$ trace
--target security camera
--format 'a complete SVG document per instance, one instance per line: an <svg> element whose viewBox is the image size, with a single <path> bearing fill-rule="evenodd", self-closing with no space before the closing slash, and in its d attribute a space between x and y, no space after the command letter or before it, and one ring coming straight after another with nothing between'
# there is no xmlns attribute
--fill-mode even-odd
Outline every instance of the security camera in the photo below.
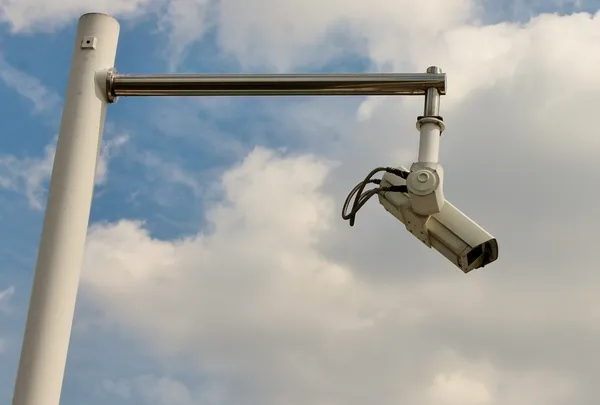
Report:
<svg viewBox="0 0 600 405"><path fill-rule="evenodd" d="M406 226L407 230L429 247L433 248L439 252L465 273L475 269L483 267L495 261L498 257L498 245L495 238L446 200L438 213L429 216L419 214L414 211L409 193L407 188L407 192L395 191L383 191L378 193L379 201L384 208ZM383 190L395 188L399 189L407 184L405 179L391 172L386 172L382 177L379 187ZM405 168L399 167L400 172L408 172Z"/></svg>
<svg viewBox="0 0 600 405"><path fill-rule="evenodd" d="M404 168L380 167L375 169L351 191L344 204L341 216L353 226L357 212L373 195L378 195L380 204L404 225L408 231L430 248L434 248L465 273L492 263L498 258L498 244L495 238L478 225L444 198L443 187L444 170L438 161L439 156L440 138L446 127L439 113L439 92L434 88L430 88L425 95L424 115L417 118L417 128L420 133L418 161L414 163L409 170ZM385 172L381 179L373 179L377 172ZM438 67L430 67L427 72L439 71ZM374 188L366 189L368 184L376 184Z"/></svg>

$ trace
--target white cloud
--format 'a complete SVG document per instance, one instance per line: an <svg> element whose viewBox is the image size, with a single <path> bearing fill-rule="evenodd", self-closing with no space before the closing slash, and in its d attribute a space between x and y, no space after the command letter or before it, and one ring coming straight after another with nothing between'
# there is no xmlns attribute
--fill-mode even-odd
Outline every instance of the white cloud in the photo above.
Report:
<svg viewBox="0 0 600 405"><path fill-rule="evenodd" d="M43 1L37 0L0 0L0 21L9 25L12 32L49 32L75 21L81 14L93 11L106 13L126 17L135 17L146 11L156 3L152 0L130 0L126 1L114 0L102 0L98 1L62 0Z"/></svg>
<svg viewBox="0 0 600 405"><path fill-rule="evenodd" d="M210 405L214 404L215 392L208 393L190 389L183 383L175 379L168 377L159 377L152 375L143 375L138 377L129 379L121 379L117 381L107 380L103 381L103 386L106 392L113 394L117 397L131 401L133 398L142 400L145 405L190 405L203 404Z"/></svg>
<svg viewBox="0 0 600 405"><path fill-rule="evenodd" d="M14 294L15 290L14 286L11 286L3 290L0 290L0 312L4 312L5 313L9 311L10 311L9 301L12 295Z"/></svg>
<svg viewBox="0 0 600 405"><path fill-rule="evenodd" d="M141 163L148 169L149 176L160 179L159 184L175 185L179 185L190 190L194 196L199 197L202 189L199 179L185 170L176 163L168 161L152 153L146 153L140 156ZM164 188L158 192L161 193L165 193ZM166 200L170 196L164 196Z"/></svg>
<svg viewBox="0 0 600 405"><path fill-rule="evenodd" d="M139 387L148 405L195 405L196 403L193 399L191 393L185 385L178 381L166 377L158 378L151 376L143 376L137 380Z"/></svg>
<svg viewBox="0 0 600 405"><path fill-rule="evenodd" d="M128 305L120 310L139 320L140 333L156 335L159 352L180 356L182 348L197 344L203 347L199 352L204 367L214 372L239 373L263 385L276 376L273 372L290 362L295 363L294 356L279 359L272 349L280 341L298 345L299 355L314 343L311 331L327 334L349 332L366 327L378 310L363 300L363 289L344 268L321 257L314 249L319 233L325 231L334 214L332 202L317 190L327 173L327 165L308 156L285 159L259 148L241 166L227 173L223 181L228 202L211 208L208 217L216 232L175 243L154 240L137 224L124 221L114 225L96 226L91 230L84 284L94 297L103 301L110 285L114 311L123 305L125 296L134 297L153 314L151 319L137 316L138 304ZM193 319L177 310L183 302L193 298ZM252 343L245 348L238 339L222 339L224 329ZM169 327L156 329L153 320L170 318ZM269 373L262 375L261 361L271 363ZM147 299L158 304L149 308ZM264 201L270 201L268 209L264 210ZM218 315L210 309L219 307ZM280 237L284 228L287 236ZM127 271L122 271L125 260Z"/></svg>
<svg viewBox="0 0 600 405"><path fill-rule="evenodd" d="M22 192L25 194L31 208L38 210L42 210L45 198L45 186L51 174L55 151L54 143L45 147L44 156L40 157L26 157L22 158L12 155L6 155L0 156L0 185L4 188Z"/></svg>
<svg viewBox="0 0 600 405"><path fill-rule="evenodd" d="M277 70L288 70L297 66L320 65L349 51L367 51L369 56L377 61L381 55L400 54L419 46L429 39L437 38L445 29L470 19L477 14L476 2L469 0L454 0L448 1L426 0L418 2L407 0L377 0L373 1L355 0L336 0L325 3L314 0L301 2L292 0L283 1L265 0L250 3L237 0L221 0L219 4L219 32L222 49L237 56L243 64L250 66L267 66Z"/></svg>
<svg viewBox="0 0 600 405"><path fill-rule="evenodd" d="M518 395L521 391L535 392L536 382L547 378L530 367L486 366L486 355L479 355L482 366L472 361L444 360L444 348L452 338L434 331L438 325L452 324L469 335L487 329L506 337L511 328L527 328L534 320L541 329L553 325L560 313L552 306L552 317L540 316L539 310L549 310L547 298L519 316L513 311L525 307L526 293L512 290L511 305L496 306L508 292L477 277L455 277L446 261L440 272L431 269L419 279L384 284L364 282L359 270L322 255L319 247L338 221L334 201L323 185L333 166L310 156L284 156L258 148L239 166L222 175L225 200L207 211L211 232L173 242L153 239L140 223L128 222L95 225L90 232L83 280L84 296L103 307L107 315L146 345L150 351L173 366L181 357L196 364L197 370L223 383L219 403L278 404L358 404L375 395L379 404L410 403L428 396L435 403L442 395L447 403L498 404L519 404ZM405 266L430 257L421 250L412 252L413 258L404 258ZM557 373L554 387L572 386L569 375ZM573 398L573 391L562 392L554 398ZM361 236L383 243L374 232ZM377 267L393 259L380 256ZM516 372L532 385L511 377ZM470 402L465 402L465 390L471 391ZM531 399L547 398L543 392ZM480 318L485 312L493 321ZM580 317L582 327L587 317Z"/></svg>
<svg viewBox="0 0 600 405"><path fill-rule="evenodd" d="M51 112L59 105L61 98L52 90L43 85L38 79L23 72L13 67L0 55L0 78L6 86L12 89L32 103L34 113Z"/></svg>
<svg viewBox="0 0 600 405"><path fill-rule="evenodd" d="M445 374L441 373L436 375L431 387L430 392L432 404L445 405L483 405L492 404L493 397L489 390L484 384L477 380L469 378L459 372L457 373Z"/></svg>
<svg viewBox="0 0 600 405"><path fill-rule="evenodd" d="M498 404L527 405L533 402L554 403L569 403L570 398L576 397L577 386L565 376L556 375L551 372L533 368L525 371L511 370L499 370L488 361L471 361L450 350L444 350L433 360L437 370L424 396L425 403L433 405L493 405Z"/></svg>
<svg viewBox="0 0 600 405"><path fill-rule="evenodd" d="M0 5L0 19L9 25L14 33L49 31L74 23L78 16L91 10L111 14L123 20L139 19L155 15L159 29L167 33L169 45L163 49L170 71L176 69L187 54L190 45L200 40L211 30L216 30L221 51L238 59L244 68L284 71L318 67L350 52L369 59L376 70L406 70L423 69L431 63L431 54L437 62L455 48L451 38L446 38L454 29L458 29L456 40L466 39L460 33L461 28L477 29L485 16L489 2L482 0L425 0L418 2L407 0L331 0L325 4L315 0L302 1L290 0L257 0L250 3L242 0L138 0L126 1L104 0L100 2L79 1L1 0ZM533 17L538 10L591 8L593 4L576 1L552 1L524 2L517 0L503 0L502 3L512 16ZM499 49L494 45L460 56L478 60L491 58L490 48ZM495 35L492 40L507 43L502 36ZM469 41L483 40L476 37L470 36ZM483 69L473 69L478 75ZM461 49L474 49L460 45Z"/></svg>
<svg viewBox="0 0 600 405"><path fill-rule="evenodd" d="M0 155L0 187L24 193L31 208L41 211L44 207L46 196L46 190L51 174L54 160L56 137L50 144L45 147L44 156L40 157L19 157L12 155ZM96 177L95 179L96 185L101 185L106 182L108 170L108 162L123 146L127 141L128 137L125 135L120 135L105 141L102 145L98 160Z"/></svg>
<svg viewBox="0 0 600 405"><path fill-rule="evenodd" d="M127 380L121 379L116 381L108 380L109 379L102 381L102 386L105 391L116 396L120 398L127 399L131 397L132 386Z"/></svg>
<svg viewBox="0 0 600 405"><path fill-rule="evenodd" d="M120 134L120 135L104 141L101 146L97 164L95 181L98 186L106 183L108 175L108 164L111 158L118 154L129 140L129 136L126 134Z"/></svg>
<svg viewBox="0 0 600 405"><path fill-rule="evenodd" d="M342 54L340 46L355 49L354 41L380 42L381 36L402 35L395 40L417 33L435 35L449 25L463 21L477 11L475 0L456 0L448 1L426 0L416 3L406 0L399 1L379 0L369 2L364 0L330 1L326 4L313 0L301 2L290 0L281 1L263 0L253 2L251 7L247 2L236 0L137 0L124 2L112 0L94 1L77 1L3 0L0 4L0 18L11 27L13 32L48 31L73 22L81 14L93 10L115 15L121 18L135 18L147 14L158 14L160 25L168 30L173 48L171 54L180 55L187 45L202 38L208 28L212 28L214 22L219 34L222 49L239 57L244 64L264 66L264 63L283 70L295 64L320 63L320 59ZM344 42L343 34L353 33L351 41ZM375 53L390 51L387 46L378 48ZM217 19L207 22L208 15Z"/></svg>
<svg viewBox="0 0 600 405"><path fill-rule="evenodd" d="M164 53L168 61L168 67L171 71L176 70L186 55L189 46L204 35L209 27L206 26L206 18L209 6L209 0L169 0L166 6L166 12L159 17L159 27L167 31L169 38L169 44Z"/></svg>

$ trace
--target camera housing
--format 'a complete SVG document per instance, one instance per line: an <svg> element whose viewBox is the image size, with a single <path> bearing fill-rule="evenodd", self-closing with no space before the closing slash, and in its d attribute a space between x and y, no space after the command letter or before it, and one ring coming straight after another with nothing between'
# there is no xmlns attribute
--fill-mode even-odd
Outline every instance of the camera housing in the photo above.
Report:
<svg viewBox="0 0 600 405"><path fill-rule="evenodd" d="M449 202L445 199L439 212L432 215L423 215L415 212L409 192L389 191L378 192L379 201L384 208L406 226L407 230L430 248L434 248L465 273L485 266L495 261L498 257L498 244L495 238ZM406 180L390 172L386 172L381 179L381 187L398 186L403 186L407 184ZM399 167L401 171L406 171L405 167Z"/></svg>

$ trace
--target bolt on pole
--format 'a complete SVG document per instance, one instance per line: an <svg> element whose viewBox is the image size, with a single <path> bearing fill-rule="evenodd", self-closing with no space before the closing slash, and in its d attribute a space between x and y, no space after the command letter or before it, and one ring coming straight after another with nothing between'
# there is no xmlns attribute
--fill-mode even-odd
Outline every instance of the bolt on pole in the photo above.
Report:
<svg viewBox="0 0 600 405"><path fill-rule="evenodd" d="M437 116L439 112L439 99L446 91L446 76L438 67L431 67L424 73L374 74L270 74L236 75L161 74L147 75L119 74L114 67L119 33L119 23L112 17L97 13L82 15L79 22L50 185L21 354L12 405L59 405L64 374L93 195L95 171L104 124L107 104L115 102L118 97L145 96L367 96L371 95L425 96L425 115Z"/></svg>

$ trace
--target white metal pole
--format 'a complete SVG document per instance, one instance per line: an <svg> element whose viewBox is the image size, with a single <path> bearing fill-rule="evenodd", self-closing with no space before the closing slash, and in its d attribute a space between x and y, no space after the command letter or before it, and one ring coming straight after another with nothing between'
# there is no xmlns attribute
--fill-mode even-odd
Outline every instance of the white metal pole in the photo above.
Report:
<svg viewBox="0 0 600 405"><path fill-rule="evenodd" d="M440 125L441 121L432 119L429 123L426 117L420 120L418 127L420 132L419 150L418 157L418 162L427 163L438 163L439 157L440 141L441 129Z"/></svg>
<svg viewBox="0 0 600 405"><path fill-rule="evenodd" d="M439 158L440 138L441 134L444 129L443 121L439 118L440 96L438 89L431 87L425 92L424 116L419 119L417 123L417 127L420 132L420 136L418 162L425 163L438 163ZM436 66L432 66L426 69L428 74L442 74L441 69Z"/></svg>
<svg viewBox="0 0 600 405"><path fill-rule="evenodd" d="M105 71L114 66L119 32L119 23L112 17L102 14L93 13L83 15L79 22L54 163L26 325L12 405L59 405L71 331L93 193L95 172L104 123L107 103Z"/></svg>

